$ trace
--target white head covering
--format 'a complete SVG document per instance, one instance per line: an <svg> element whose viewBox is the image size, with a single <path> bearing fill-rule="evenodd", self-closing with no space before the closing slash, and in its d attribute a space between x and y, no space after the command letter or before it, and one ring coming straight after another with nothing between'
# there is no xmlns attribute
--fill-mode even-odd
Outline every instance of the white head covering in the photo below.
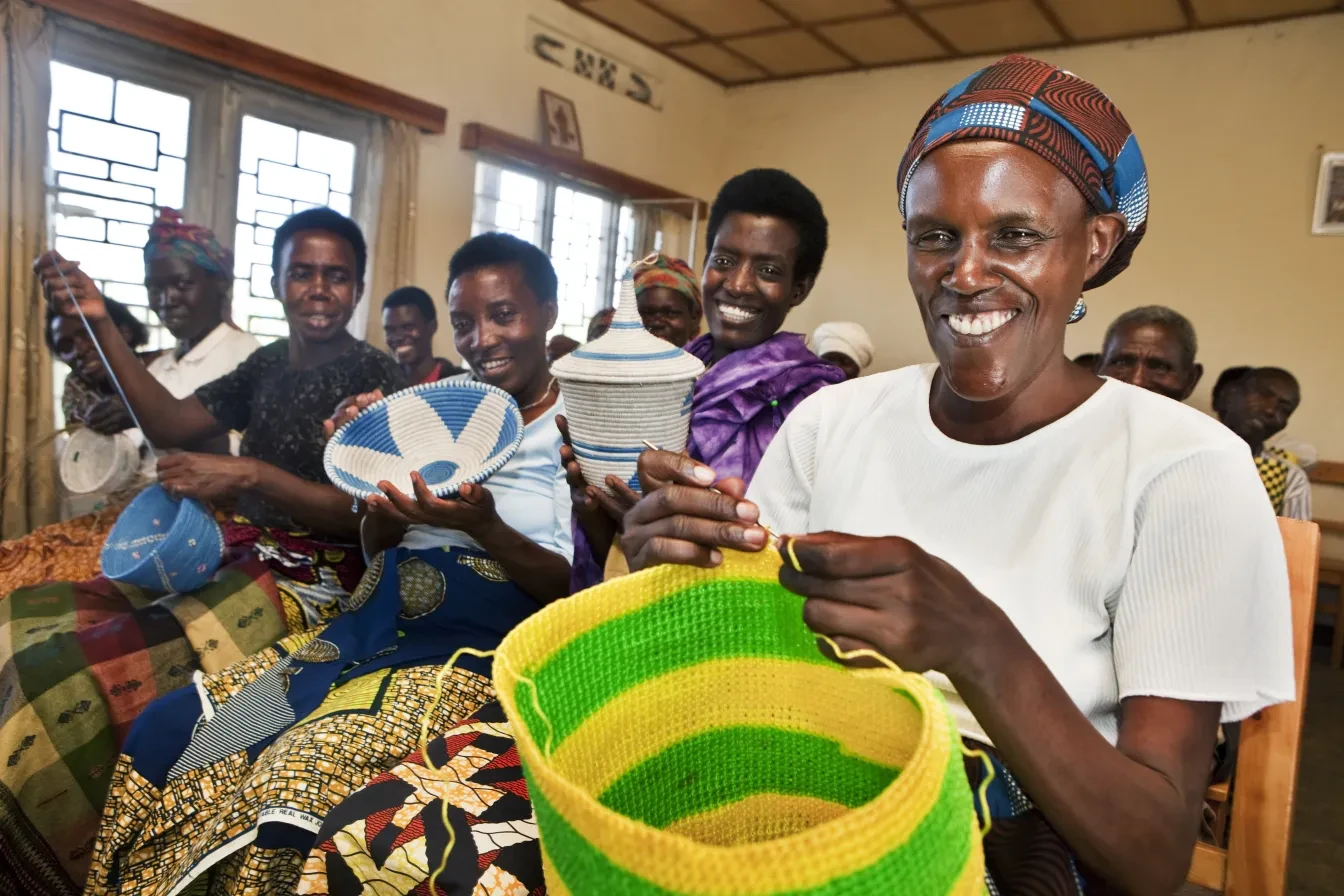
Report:
<svg viewBox="0 0 1344 896"><path fill-rule="evenodd" d="M872 363L874 352L874 345L866 331L861 325L851 322L827 322L819 326L814 332L811 339L811 348L816 355L820 356L833 352L841 353L855 361L862 371Z"/></svg>

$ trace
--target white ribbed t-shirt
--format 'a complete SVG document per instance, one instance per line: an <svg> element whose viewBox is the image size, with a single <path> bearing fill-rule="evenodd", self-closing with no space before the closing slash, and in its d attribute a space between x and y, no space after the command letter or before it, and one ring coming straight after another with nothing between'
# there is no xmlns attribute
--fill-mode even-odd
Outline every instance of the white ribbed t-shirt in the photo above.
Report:
<svg viewBox="0 0 1344 896"><path fill-rule="evenodd" d="M953 441L930 419L929 396L936 365L910 367L829 387L808 398L790 415L756 471L748 496L761 507L762 521L781 534L835 531L868 536L902 536L949 563L1005 612L1100 733L1115 743L1121 699L1141 695L1223 703L1223 721L1241 719L1266 706L1294 698L1287 564L1272 509L1246 445L1215 420L1170 399L1110 379L1070 415L1003 446ZM988 738L944 675L931 671L928 677L943 690L961 733L986 742Z"/></svg>

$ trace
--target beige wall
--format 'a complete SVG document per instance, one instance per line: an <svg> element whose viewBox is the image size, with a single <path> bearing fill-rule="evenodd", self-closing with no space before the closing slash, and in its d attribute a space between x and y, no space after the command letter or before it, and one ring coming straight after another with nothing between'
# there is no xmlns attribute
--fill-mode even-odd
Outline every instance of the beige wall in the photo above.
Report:
<svg viewBox="0 0 1344 896"><path fill-rule="evenodd" d="M1344 237L1311 237L1310 218L1321 150L1344 150L1344 14L1277 24L1039 54L1097 83L1110 94L1135 129L1148 164L1152 198L1150 228L1129 272L1088 297L1091 313L1070 331L1069 352L1096 351L1107 323L1119 312L1144 303L1169 304L1191 317L1201 340L1200 356L1210 373L1195 402L1207 406L1207 390L1219 369L1238 363L1283 365L1299 374L1305 398L1289 432L1316 443L1325 457L1344 459L1344 340ZM722 171L763 164L788 168L820 195L832 225L832 245L816 290L791 321L801 331L829 318L853 318L869 328L879 346L877 365L884 368L932 359L906 281L904 248L894 180L900 156L921 114L942 92L978 65L954 62L761 86L732 92L733 135Z"/></svg>
<svg viewBox="0 0 1344 896"><path fill-rule="evenodd" d="M978 63L955 62L750 87L729 92L551 0L338 0L318 4L288 0L147 0L164 9L436 103L449 109L448 133L423 139L417 269L419 284L440 295L449 255L470 233L474 160L457 148L460 125L477 120L529 137L537 134L537 88L547 87L576 100L588 158L708 200L725 177L751 166L774 165L789 169L819 193L832 224L831 251L814 295L790 320L801 331L827 319L854 319L868 326L879 346L878 369L930 359L909 291L894 181L899 156L926 105ZM1201 337L1201 358L1211 372L1195 401L1205 405L1213 374L1235 363L1280 364L1299 373L1305 399L1290 431L1317 444L1325 457L1344 458L1344 418L1333 390L1344 381L1344 238L1308 234L1319 152L1344 149L1344 14L1282 23L1041 54L1102 85L1131 120L1148 160L1153 200L1149 233L1128 273L1089 297L1092 312L1070 332L1069 352L1095 350L1108 321L1128 307L1168 303L1192 317ZM522 47L529 13L663 78L664 110L649 110L530 57Z"/></svg>
<svg viewBox="0 0 1344 896"><path fill-rule="evenodd" d="M436 296L442 296L450 254L470 235L474 180L474 158L458 148L461 125L476 120L531 139L539 136L538 89L544 87L576 101L586 158L700 198L711 198L719 183L720 136L728 107L727 93L711 82L552 0L259 0L143 0L153 6L445 107L448 111L447 133L422 140L417 248L417 283ZM663 80L663 110L654 111L537 59L525 50L527 19L530 14ZM443 326L436 347L451 355L451 338ZM370 316L370 340L377 341L382 333L375 313Z"/></svg>

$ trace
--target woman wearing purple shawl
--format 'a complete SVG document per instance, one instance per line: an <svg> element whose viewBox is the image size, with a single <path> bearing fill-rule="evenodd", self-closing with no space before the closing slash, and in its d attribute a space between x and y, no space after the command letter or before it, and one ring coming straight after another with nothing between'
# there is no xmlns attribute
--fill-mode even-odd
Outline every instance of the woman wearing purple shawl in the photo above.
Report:
<svg viewBox="0 0 1344 896"><path fill-rule="evenodd" d="M724 474L750 480L765 450L787 416L805 397L844 378L842 371L811 354L800 335L779 332L790 309L801 303L811 290L827 245L827 224L820 203L809 190L786 172L760 169L744 173L725 183L710 212L708 257L702 282L709 332L685 346L709 368L696 384L692 405L689 453ZM493 700L456 728L429 742L426 752L443 774L456 775L466 758L474 772L439 788L421 752L345 799L328 815L306 865L299 892L346 896L386 887L387 892L545 892L539 845L523 775L502 709ZM587 538L586 526L598 525L604 558L612 542L612 514L619 516L626 504L584 484L571 450L561 451L569 470L575 507L575 567L585 571L570 581L580 589L601 581L603 569ZM425 858L410 864L391 859L392 844L401 844L414 829ZM444 818L455 831L476 831L474 836L457 835L446 865L442 860L447 840ZM674 290L694 290L694 283L683 278ZM432 884L427 879L440 864L445 868ZM476 793L501 794L480 803ZM620 490L630 505L638 497ZM618 477L608 483L624 490Z"/></svg>
<svg viewBox="0 0 1344 896"><path fill-rule="evenodd" d="M686 345L686 350L705 363L707 370L696 383L692 404L688 453L723 476L740 478L749 484L762 456L790 412L804 399L824 386L844 381L844 374L809 351L802 335L780 331L789 312L807 298L819 272L827 246L828 223L817 197L792 175L776 169L752 169L725 182L711 208L707 233L707 258L702 277L703 303L709 332ZM571 574L572 594L603 581L603 566L621 516L638 498L615 476L607 484L617 491L616 499L585 483L570 449L562 451L574 490L575 517L573 529L575 556Z"/></svg>

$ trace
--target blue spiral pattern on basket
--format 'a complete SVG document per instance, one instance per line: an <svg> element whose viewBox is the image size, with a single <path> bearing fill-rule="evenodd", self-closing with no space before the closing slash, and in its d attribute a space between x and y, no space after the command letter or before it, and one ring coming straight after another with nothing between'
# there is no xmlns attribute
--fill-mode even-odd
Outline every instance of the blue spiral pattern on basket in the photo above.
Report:
<svg viewBox="0 0 1344 896"><path fill-rule="evenodd" d="M196 499L174 499L160 485L156 484L144 490L121 512L100 553L103 575L112 580L166 593L189 593L210 581L222 562L224 543L222 530L211 512Z"/></svg>
<svg viewBox="0 0 1344 896"><path fill-rule="evenodd" d="M324 469L334 485L359 500L382 493L376 483L387 480L408 495L413 495L410 472L419 472L431 492L439 498L455 494L465 484L482 482L503 467L522 443L524 423L515 399L499 388L473 381L450 380L414 386L374 403L339 430L329 442L324 453Z"/></svg>

